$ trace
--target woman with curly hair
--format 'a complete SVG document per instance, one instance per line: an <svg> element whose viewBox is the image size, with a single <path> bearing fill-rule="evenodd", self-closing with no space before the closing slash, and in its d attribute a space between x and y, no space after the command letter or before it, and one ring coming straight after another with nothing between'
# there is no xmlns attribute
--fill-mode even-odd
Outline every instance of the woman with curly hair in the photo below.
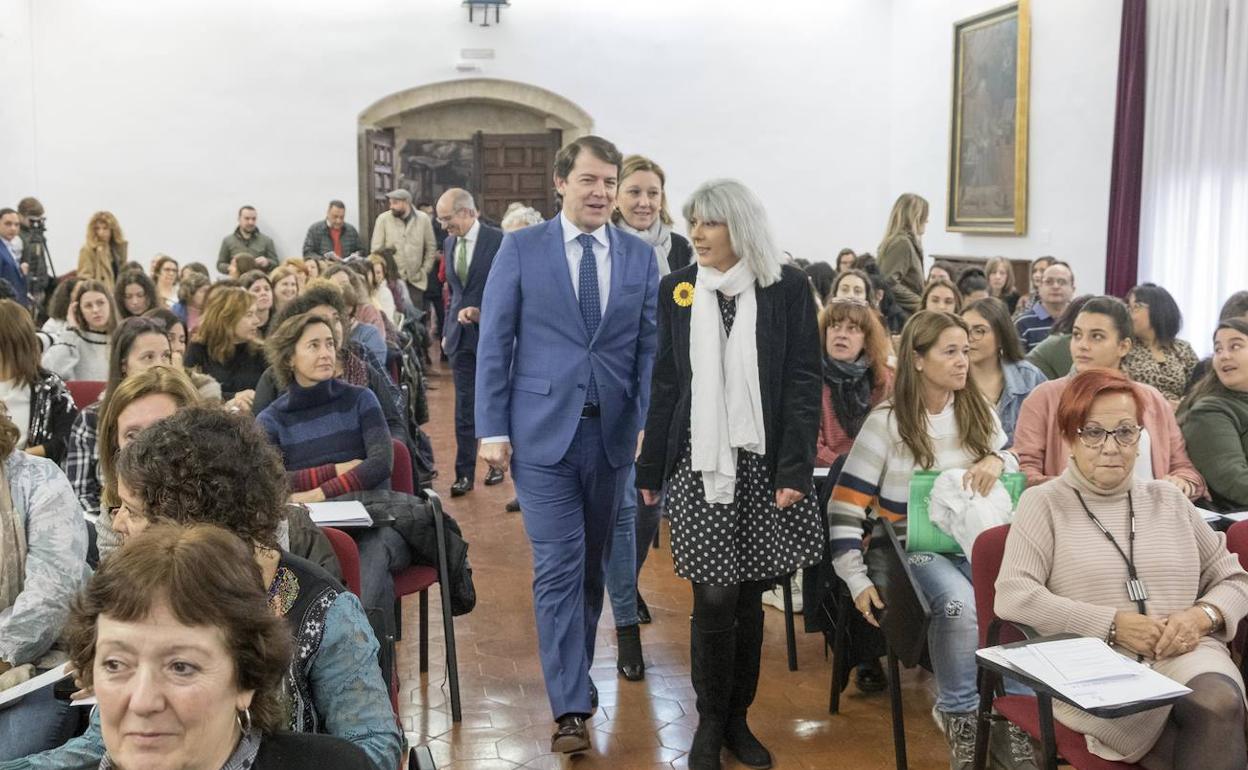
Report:
<svg viewBox="0 0 1248 770"><path fill-rule="evenodd" d="M200 327L193 334L193 340L187 349L184 361L186 368L197 368L219 382L228 407L241 411L250 412L256 384L267 366L256 335L259 324L255 309L256 298L244 288L223 285L214 288L208 298Z"/></svg>
<svg viewBox="0 0 1248 770"><path fill-rule="evenodd" d="M91 579L72 615L69 630L74 662L83 682L97 693L106 754L101 767L193 767L212 770L244 767L258 769L317 765L363 770L373 767L360 749L336 738L285 732L282 684L293 653L289 632L282 620L267 610L261 572L246 545L220 527L164 525L138 535ZM156 742L135 727L164 733ZM168 676L165 668L172 657L176 676Z"/></svg>
<svg viewBox="0 0 1248 770"><path fill-rule="evenodd" d="M141 431L116 457L118 505L113 524L124 541L158 523L207 524L226 529L241 540L259 568L258 584L268 591L270 611L286 620L296 650L285 673L286 713L282 729L342 737L362 749L379 770L398 770L402 742L377 663L378 645L359 600L318 567L280 548L277 541L288 490L280 456L250 417L207 406L191 406ZM22 766L34 770L98 767L106 748L98 710L85 734L59 748L28 758Z"/></svg>
<svg viewBox="0 0 1248 770"><path fill-rule="evenodd" d="M77 277L100 281L111 287L127 260L128 243L116 218L110 211L99 211L92 215L87 227L86 240L79 253Z"/></svg>

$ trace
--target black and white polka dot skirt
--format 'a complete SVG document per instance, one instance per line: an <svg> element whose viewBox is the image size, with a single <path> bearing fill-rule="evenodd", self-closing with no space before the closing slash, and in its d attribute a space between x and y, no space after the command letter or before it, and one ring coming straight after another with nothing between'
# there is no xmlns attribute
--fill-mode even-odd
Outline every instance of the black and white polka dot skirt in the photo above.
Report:
<svg viewBox="0 0 1248 770"><path fill-rule="evenodd" d="M701 473L692 470L689 447L687 443L675 473L668 485L666 509L670 518L672 554L676 575L699 583L729 585L775 578L820 561L824 544L824 534L812 485L801 502L784 510L775 507L775 491L762 456L744 451L738 451L737 482L733 504L711 504L706 501Z"/></svg>

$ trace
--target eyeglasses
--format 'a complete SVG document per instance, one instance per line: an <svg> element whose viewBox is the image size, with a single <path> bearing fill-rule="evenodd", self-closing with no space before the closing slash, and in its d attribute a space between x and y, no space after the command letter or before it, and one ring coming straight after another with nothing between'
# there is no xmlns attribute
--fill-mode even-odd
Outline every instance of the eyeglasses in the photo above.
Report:
<svg viewBox="0 0 1248 770"><path fill-rule="evenodd" d="M969 328L969 338L973 341L978 341L983 339L987 335L990 330L990 327L983 325L974 325Z"/></svg>
<svg viewBox="0 0 1248 770"><path fill-rule="evenodd" d="M1086 426L1078 430L1077 434L1084 445L1090 448L1096 448L1102 446L1108 436L1112 435L1115 441L1119 447L1133 446L1138 442L1142 429L1139 425L1124 425L1112 430L1108 430L1099 426Z"/></svg>
<svg viewBox="0 0 1248 770"><path fill-rule="evenodd" d="M1138 310L1142 310L1147 311L1149 307L1148 303L1136 301L1129 304L1128 307L1130 311L1134 312Z"/></svg>

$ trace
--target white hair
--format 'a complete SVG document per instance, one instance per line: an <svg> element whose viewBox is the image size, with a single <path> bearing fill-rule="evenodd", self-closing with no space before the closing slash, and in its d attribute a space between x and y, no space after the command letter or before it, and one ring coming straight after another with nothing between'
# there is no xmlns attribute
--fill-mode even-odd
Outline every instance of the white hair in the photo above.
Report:
<svg viewBox="0 0 1248 770"><path fill-rule="evenodd" d="M545 220L540 213L534 208L513 203L509 208L500 225L504 232L508 232L541 223Z"/></svg>
<svg viewBox="0 0 1248 770"><path fill-rule="evenodd" d="M782 263L781 253L773 237L766 212L760 199L741 182L733 179L714 179L704 183L695 190L683 206L682 213L687 221L694 219L725 224L728 229L730 243L735 254L749 266L760 287L766 287L780 280Z"/></svg>

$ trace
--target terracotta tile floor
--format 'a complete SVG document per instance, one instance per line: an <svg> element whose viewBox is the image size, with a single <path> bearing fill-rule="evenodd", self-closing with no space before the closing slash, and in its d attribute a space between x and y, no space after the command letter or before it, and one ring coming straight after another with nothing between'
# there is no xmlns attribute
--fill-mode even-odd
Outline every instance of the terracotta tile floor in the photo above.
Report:
<svg viewBox="0 0 1248 770"><path fill-rule="evenodd" d="M450 376L434 365L430 431L442 475L434 484L468 538L478 600L475 611L455 620L463 714L460 725L451 723L438 598L431 592L430 671L422 677L417 668L417 600L409 596L404 613L404 637L399 650L401 718L411 744L428 743L440 768L459 770L500 770L514 768L638 769L683 767L697 717L689 678L688 623L691 601L689 584L673 575L665 528L662 549L651 552L640 584L655 620L641 629L648 675L643 683L624 682L615 671L615 638L609 610L603 615L593 673L602 705L591 723L593 751L572 757L548 753L553 726L539 665L531 596L530 552L519 514L507 514L502 507L513 494L510 482L486 488L479 470L476 490L452 501L453 391ZM861 695L851 686L845 691L839 716L827 714L831 661L825 660L821 634L802 635L799 617L798 672L786 670L782 612L768 607L763 666L758 696L749 716L753 729L774 753L777 768L820 770L827 768L890 768L894 766L887 694ZM944 743L930 718L930 674L902 672L910 767L934 770L948 766ZM740 767L725 756L726 768Z"/></svg>

